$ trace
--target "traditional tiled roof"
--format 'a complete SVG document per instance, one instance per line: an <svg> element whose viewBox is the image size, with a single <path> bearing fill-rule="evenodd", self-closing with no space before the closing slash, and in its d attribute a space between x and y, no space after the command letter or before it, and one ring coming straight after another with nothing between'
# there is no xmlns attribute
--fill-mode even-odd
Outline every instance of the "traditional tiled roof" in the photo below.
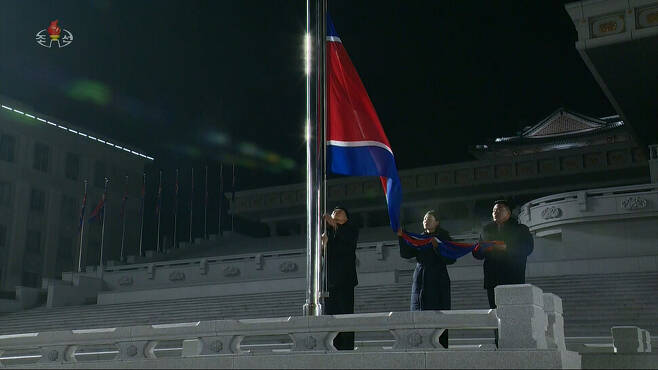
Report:
<svg viewBox="0 0 658 370"><path fill-rule="evenodd" d="M544 119L535 125L524 129L518 136L497 138L494 141L495 143L530 142L540 139L547 139L558 140L566 137L581 136L584 134L589 134L622 126L624 122L620 120L618 116L612 116L601 118L594 118L568 111L562 108L560 108Z"/></svg>

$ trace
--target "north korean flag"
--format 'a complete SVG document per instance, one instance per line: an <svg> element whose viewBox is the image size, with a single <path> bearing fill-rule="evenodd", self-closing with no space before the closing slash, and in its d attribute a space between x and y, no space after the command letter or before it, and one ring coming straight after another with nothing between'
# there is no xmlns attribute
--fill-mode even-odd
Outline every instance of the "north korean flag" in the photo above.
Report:
<svg viewBox="0 0 658 370"><path fill-rule="evenodd" d="M394 231L398 231L401 199L401 186L393 152L386 135L365 88L342 43L330 18L327 17L326 73L327 119L327 167L332 173L354 176L379 176L386 196L391 227Z"/></svg>

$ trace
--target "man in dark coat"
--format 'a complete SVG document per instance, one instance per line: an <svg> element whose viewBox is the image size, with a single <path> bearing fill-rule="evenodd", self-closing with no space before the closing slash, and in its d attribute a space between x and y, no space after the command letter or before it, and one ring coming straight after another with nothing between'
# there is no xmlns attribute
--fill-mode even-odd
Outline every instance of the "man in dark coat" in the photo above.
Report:
<svg viewBox="0 0 658 370"><path fill-rule="evenodd" d="M410 246L400 237L399 239L400 257L408 259L416 257L417 262L413 277L410 308L411 311L434 310L451 310L450 278L446 266L455 263L455 260L447 258L440 254L436 245L428 249L420 249ZM448 231L439 227L438 216L435 211L431 210L425 214L423 221L424 235L432 235L443 241L452 241ZM448 332L446 329L439 339L444 348L448 348Z"/></svg>
<svg viewBox="0 0 658 370"><path fill-rule="evenodd" d="M354 288L358 283L356 268L356 249L359 231L355 224L349 220L349 215L346 208L338 206L333 209L331 216L325 214L324 218L327 225L327 231L322 240L326 243L327 261L327 283L329 294L325 301L325 313L330 315L339 314L354 314ZM354 350L354 332L341 332L334 340L334 346L339 350Z"/></svg>
<svg viewBox="0 0 658 370"><path fill-rule="evenodd" d="M524 284L527 257L532 253L534 246L533 238L527 226L521 224L515 219L511 217L511 210L509 204L504 200L497 200L494 204L492 212L493 221L484 226L480 236L480 240L487 241L503 241L503 245L496 245L486 251L482 249L472 253L476 259L484 260L483 268L484 274L484 288L486 289L490 308L496 308L495 299L495 287L499 285ZM498 335L496 329L496 346L498 341Z"/></svg>

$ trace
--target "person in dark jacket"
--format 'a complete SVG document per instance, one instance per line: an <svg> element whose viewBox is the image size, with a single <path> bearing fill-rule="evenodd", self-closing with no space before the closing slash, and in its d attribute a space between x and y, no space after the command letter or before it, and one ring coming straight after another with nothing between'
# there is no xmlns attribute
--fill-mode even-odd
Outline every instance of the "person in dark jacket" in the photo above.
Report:
<svg viewBox="0 0 658 370"><path fill-rule="evenodd" d="M483 268L484 274L484 288L487 290L490 308L495 308L495 301L494 288L499 285L516 284L525 284L525 277L526 261L528 256L533 250L535 244L527 226L521 224L515 219L511 217L511 210L509 204L503 200L499 200L494 203L492 214L493 221L484 226L480 236L480 240L491 241L503 241L504 245L497 245L486 251L482 249L472 253L476 259L484 260Z"/></svg>
<svg viewBox="0 0 658 370"><path fill-rule="evenodd" d="M492 212L493 221L484 226L480 236L480 240L487 241L503 241L503 245L495 245L486 251L480 249L472 255L479 260L484 259L483 267L484 275L484 288L486 289L490 308L496 308L495 299L495 287L499 285L524 284L527 257L533 252L534 244L533 238L527 226L519 223L516 219L511 217L511 209L509 203L504 200L496 200ZM495 329L495 336L496 346L498 343L498 333Z"/></svg>
<svg viewBox="0 0 658 370"><path fill-rule="evenodd" d="M400 237L399 239L400 257L408 259L416 257L417 262L413 276L410 311L435 310L451 310L450 278L446 266L455 263L455 260L447 258L440 254L437 248L438 245L433 242L433 247L428 249L420 249L410 246ZM439 227L438 215L433 209L425 214L423 221L424 235L432 235L443 241L452 241L449 232ZM448 331L446 330L439 338L439 342L448 349ZM397 233L400 235L401 229Z"/></svg>
<svg viewBox="0 0 658 370"><path fill-rule="evenodd" d="M325 313L330 315L339 314L354 314L354 287L358 285L356 269L356 249L359 231L356 225L349 220L349 214L346 208L337 205L330 216L325 214L324 219L327 225L327 230L323 238L323 243L326 247L327 269L327 284L329 295L325 300ZM354 332L340 332L334 340L334 346L339 350L354 350Z"/></svg>

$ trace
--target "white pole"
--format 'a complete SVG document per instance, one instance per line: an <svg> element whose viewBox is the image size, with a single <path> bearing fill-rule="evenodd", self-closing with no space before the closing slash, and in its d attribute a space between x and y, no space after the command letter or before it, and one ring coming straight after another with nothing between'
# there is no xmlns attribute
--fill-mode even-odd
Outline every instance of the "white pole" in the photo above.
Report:
<svg viewBox="0 0 658 370"><path fill-rule="evenodd" d="M173 241L173 247L177 249L177 221L178 205L179 183L179 171L180 170L176 169L176 176L175 199L174 216L174 220Z"/></svg>
<svg viewBox="0 0 658 370"><path fill-rule="evenodd" d="M321 235L323 221L321 216L324 212L324 188L323 184L324 176L325 110L325 55L326 33L326 0L307 0L307 23L305 40L306 62L306 113L307 175L306 187L307 193L307 279L306 300L303 309L305 315L317 316L322 314L322 273L321 258L322 254Z"/></svg>
<svg viewBox="0 0 658 370"><path fill-rule="evenodd" d="M125 177L126 183L126 192L124 193L124 197L122 200L122 235L121 242L120 259L122 263L124 259L125 232L126 222L126 204L127 200L128 180L128 176Z"/></svg>
<svg viewBox="0 0 658 370"><path fill-rule="evenodd" d="M193 206L194 186L194 168L192 168L191 175L191 182L190 203L190 220L189 237L189 241L191 247L193 240L192 234L193 224Z"/></svg>
<svg viewBox="0 0 658 370"><path fill-rule="evenodd" d="M208 196L208 167L206 164L205 169L205 183L204 204L204 239L206 240L208 239L207 228L207 218Z"/></svg>
<svg viewBox="0 0 658 370"><path fill-rule="evenodd" d="M221 222L222 218L222 209L224 196L223 191L223 164L224 163L220 162L219 184L219 206L218 227L218 237L222 237L222 228L221 230L222 224Z"/></svg>
<svg viewBox="0 0 658 370"><path fill-rule="evenodd" d="M102 225L101 236L100 259L99 268L100 270L99 275L102 280L104 267L103 262L104 242L105 226L105 222L108 211L107 203L107 191L109 180L108 178L105 178L105 184L103 197L102 214Z"/></svg>
<svg viewBox="0 0 658 370"><path fill-rule="evenodd" d="M83 203L81 207L81 211L80 220L81 224L80 239L80 243L78 263L78 273L80 273L82 269L82 264L83 244L85 217L85 213L87 198L87 189L88 181L84 179L84 190Z"/></svg>
<svg viewBox="0 0 658 370"><path fill-rule="evenodd" d="M162 209L162 170L160 170L159 173L159 184L157 198L157 203L158 201L157 207L158 211L157 228L157 239L156 252L160 253L160 230Z"/></svg>
<svg viewBox="0 0 658 370"><path fill-rule="evenodd" d="M145 204L145 193L146 177L146 173L143 173L143 184L141 196L142 197L141 212L140 234L139 241L139 256L142 257L143 255L143 234L144 222L145 208L144 210Z"/></svg>

